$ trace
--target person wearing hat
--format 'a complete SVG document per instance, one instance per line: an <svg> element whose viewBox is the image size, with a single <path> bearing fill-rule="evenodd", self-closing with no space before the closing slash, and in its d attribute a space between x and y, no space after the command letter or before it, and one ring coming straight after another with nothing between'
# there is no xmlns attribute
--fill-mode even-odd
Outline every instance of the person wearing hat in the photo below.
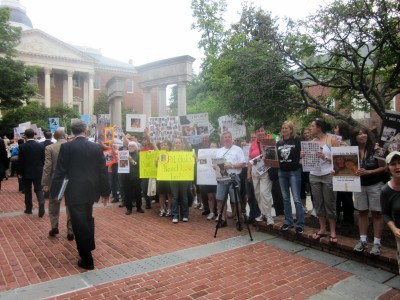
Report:
<svg viewBox="0 0 400 300"><path fill-rule="evenodd" d="M400 272L400 205L400 152L394 151L389 154L386 158L387 165L386 170L390 175L391 177L390 181L385 184L382 188L380 195L380 201L382 209L382 216L384 221L393 233L395 237L397 244L397 252L399 268L399 274Z"/></svg>

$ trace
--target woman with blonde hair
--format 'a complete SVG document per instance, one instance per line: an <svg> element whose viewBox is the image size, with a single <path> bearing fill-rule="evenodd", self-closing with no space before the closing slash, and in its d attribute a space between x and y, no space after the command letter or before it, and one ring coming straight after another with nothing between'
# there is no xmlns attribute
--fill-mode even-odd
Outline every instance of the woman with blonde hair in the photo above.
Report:
<svg viewBox="0 0 400 300"><path fill-rule="evenodd" d="M276 145L278 154L279 164L278 176L283 198L285 219L283 224L281 230L285 231L294 227L294 223L290 199L290 190L293 197L296 213L296 233L299 234L303 233L304 225L304 213L301 198L301 173L302 171L300 161L303 155L301 151L301 141L296 135L293 122L288 120L283 123L281 129L281 139Z"/></svg>

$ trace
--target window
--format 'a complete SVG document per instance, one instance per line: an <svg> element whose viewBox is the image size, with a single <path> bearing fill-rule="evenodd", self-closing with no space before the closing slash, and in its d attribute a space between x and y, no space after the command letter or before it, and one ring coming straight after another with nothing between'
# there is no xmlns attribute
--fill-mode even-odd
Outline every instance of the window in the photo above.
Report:
<svg viewBox="0 0 400 300"><path fill-rule="evenodd" d="M94 89L96 90L100 90L101 88L101 79L99 75L95 75L94 80Z"/></svg>
<svg viewBox="0 0 400 300"><path fill-rule="evenodd" d="M79 74L74 74L73 77L73 87L76 88L81 88L81 78Z"/></svg>
<svg viewBox="0 0 400 300"><path fill-rule="evenodd" d="M127 79L126 84L127 82L127 93L133 93L134 91L134 83L132 79Z"/></svg>

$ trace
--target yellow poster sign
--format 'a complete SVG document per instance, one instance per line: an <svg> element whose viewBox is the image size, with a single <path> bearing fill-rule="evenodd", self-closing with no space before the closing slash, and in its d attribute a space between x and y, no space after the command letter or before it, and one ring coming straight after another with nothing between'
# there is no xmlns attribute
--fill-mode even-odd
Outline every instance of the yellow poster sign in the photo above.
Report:
<svg viewBox="0 0 400 300"><path fill-rule="evenodd" d="M139 159L140 165L139 163L140 169L140 178L156 178L157 176L157 160L159 152L160 151L142 151L144 152L140 152Z"/></svg>
<svg viewBox="0 0 400 300"><path fill-rule="evenodd" d="M164 152L159 154L158 159L158 163L157 180L164 181L194 181L194 157L192 152Z"/></svg>

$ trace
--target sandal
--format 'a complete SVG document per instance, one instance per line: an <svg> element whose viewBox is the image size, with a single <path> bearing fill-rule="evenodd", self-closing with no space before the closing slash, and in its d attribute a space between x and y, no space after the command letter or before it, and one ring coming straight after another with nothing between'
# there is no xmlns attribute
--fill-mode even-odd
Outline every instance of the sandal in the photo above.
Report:
<svg viewBox="0 0 400 300"><path fill-rule="evenodd" d="M316 232L312 235L312 239L315 240L319 240L323 237L326 237L327 235L326 233L322 233Z"/></svg>
<svg viewBox="0 0 400 300"><path fill-rule="evenodd" d="M336 236L330 236L329 239L329 243L333 244L337 244L338 242L338 240Z"/></svg>

